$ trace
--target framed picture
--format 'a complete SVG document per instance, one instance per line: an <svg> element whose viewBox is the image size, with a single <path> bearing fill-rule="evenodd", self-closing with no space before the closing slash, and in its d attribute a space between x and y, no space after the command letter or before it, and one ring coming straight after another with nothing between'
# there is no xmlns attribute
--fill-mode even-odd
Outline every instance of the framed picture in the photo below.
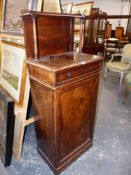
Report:
<svg viewBox="0 0 131 175"><path fill-rule="evenodd" d="M2 23L2 32L10 34L14 34L14 35L18 34L22 34L23 33L22 26L22 20L20 16L21 15L21 11L24 10L32 10L33 6L34 0L24 0L20 1L12 0L3 0L3 6Z"/></svg>
<svg viewBox="0 0 131 175"><path fill-rule="evenodd" d="M99 8L92 8L92 15L99 14Z"/></svg>
<svg viewBox="0 0 131 175"><path fill-rule="evenodd" d="M25 50L21 45L12 43L11 42L3 41L2 44L2 51L1 62L0 81L1 86L13 97L17 104L22 105L23 103L24 93L27 69L26 70L25 55Z"/></svg>
<svg viewBox="0 0 131 175"><path fill-rule="evenodd" d="M0 87L0 156L5 166L9 166L11 162L12 152L13 141L14 125L14 102L12 98Z"/></svg>
<svg viewBox="0 0 131 175"><path fill-rule="evenodd" d="M65 13L70 14L72 11L73 3L68 3L70 4L65 4L61 5L62 11L62 13Z"/></svg>
<svg viewBox="0 0 131 175"><path fill-rule="evenodd" d="M80 14L84 16L87 16L91 14L91 11L93 6L93 2L85 2L87 3L73 4L72 10L72 14Z"/></svg>
<svg viewBox="0 0 131 175"><path fill-rule="evenodd" d="M61 5L60 0L43 0L43 12L48 12L57 13L61 13L62 9L61 11Z"/></svg>
<svg viewBox="0 0 131 175"><path fill-rule="evenodd" d="M0 32L1 30L2 18L2 0L0 0Z"/></svg>
<svg viewBox="0 0 131 175"><path fill-rule="evenodd" d="M43 0L35 0L35 4L33 6L33 10L40 11L40 13L43 9L42 10L43 4Z"/></svg>

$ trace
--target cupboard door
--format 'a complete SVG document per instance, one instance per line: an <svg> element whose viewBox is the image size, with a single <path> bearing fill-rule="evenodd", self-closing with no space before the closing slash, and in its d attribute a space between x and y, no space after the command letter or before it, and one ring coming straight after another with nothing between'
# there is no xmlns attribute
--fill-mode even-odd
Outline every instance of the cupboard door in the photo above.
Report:
<svg viewBox="0 0 131 175"><path fill-rule="evenodd" d="M89 78L73 83L66 85L60 89L58 89L55 95L56 109L55 113L56 115L57 131L57 160L60 164L74 154L78 152L87 145L92 144L93 130L95 117L96 103L99 79L97 74L95 77Z"/></svg>

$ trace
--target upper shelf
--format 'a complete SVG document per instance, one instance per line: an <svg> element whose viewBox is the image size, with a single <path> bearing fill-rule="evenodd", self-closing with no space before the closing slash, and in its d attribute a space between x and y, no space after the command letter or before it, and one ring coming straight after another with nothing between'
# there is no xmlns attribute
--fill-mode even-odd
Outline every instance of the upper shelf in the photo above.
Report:
<svg viewBox="0 0 131 175"><path fill-rule="evenodd" d="M45 13L30 11L30 12L23 15L22 15L24 27L25 46L26 48L27 58L30 59L38 59L42 56L57 54L65 52L71 52L73 51L74 33L74 24L75 18L84 18L80 15L73 15L63 14Z"/></svg>
<svg viewBox="0 0 131 175"><path fill-rule="evenodd" d="M85 19L92 19L90 18L96 19L101 18L102 19L106 19L104 18L109 19L120 19L131 18L131 15L103 15L99 14L101 15L94 15L86 16Z"/></svg>
<svg viewBox="0 0 131 175"><path fill-rule="evenodd" d="M43 12L33 11L29 11L26 13L21 15L22 17L30 15L29 16L31 15L34 16L38 17L36 16L50 16L59 17L57 16L62 17L68 17L72 18L70 17L75 18L82 18L84 17L80 14L71 14L57 13L53 13Z"/></svg>

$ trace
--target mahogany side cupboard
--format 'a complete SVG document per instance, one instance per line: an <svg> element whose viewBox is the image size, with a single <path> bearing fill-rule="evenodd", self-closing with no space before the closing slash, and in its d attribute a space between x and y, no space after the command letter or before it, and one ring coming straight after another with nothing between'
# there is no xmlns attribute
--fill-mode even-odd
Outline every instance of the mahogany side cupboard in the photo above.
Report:
<svg viewBox="0 0 131 175"><path fill-rule="evenodd" d="M27 14L23 15L25 44L27 56L27 62L29 70L33 103L36 115L39 119L35 124L38 151L56 174L61 172L65 168L72 162L92 146L93 132L94 128L96 107L100 73L102 57L80 53L73 52L74 20L75 16L71 15L42 13L38 12L30 12Z"/></svg>

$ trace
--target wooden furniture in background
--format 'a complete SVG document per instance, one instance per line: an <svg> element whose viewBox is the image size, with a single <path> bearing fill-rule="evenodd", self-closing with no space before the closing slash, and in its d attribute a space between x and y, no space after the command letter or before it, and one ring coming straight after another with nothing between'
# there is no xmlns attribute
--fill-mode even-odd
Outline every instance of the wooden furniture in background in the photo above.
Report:
<svg viewBox="0 0 131 175"><path fill-rule="evenodd" d="M83 47L83 51L84 53L93 54L98 55L96 54L101 53L103 56L104 52L104 44L91 44L93 45L88 45Z"/></svg>
<svg viewBox="0 0 131 175"><path fill-rule="evenodd" d="M105 50L104 48L105 51L105 55L104 53L105 57L108 55L110 55L116 53L120 53L119 42L120 41L116 38L108 38L105 42Z"/></svg>
<svg viewBox="0 0 131 175"><path fill-rule="evenodd" d="M128 20L127 28L126 33L127 38L128 36L130 43L131 41L131 6L130 8L130 18Z"/></svg>
<svg viewBox="0 0 131 175"><path fill-rule="evenodd" d="M85 32L84 39L83 52L86 53L93 54L97 54L98 52L102 53L103 56L104 50L104 42L106 30L107 15L103 12L101 15L101 12L90 16L86 16L85 19Z"/></svg>
<svg viewBox="0 0 131 175"><path fill-rule="evenodd" d="M112 25L113 24L111 24L108 22L107 21L106 28L105 37L106 39L111 38Z"/></svg>
<svg viewBox="0 0 131 175"><path fill-rule="evenodd" d="M115 38L119 39L117 40L122 40L122 38L124 35L124 28L122 27L116 27L115 32Z"/></svg>
<svg viewBox="0 0 131 175"><path fill-rule="evenodd" d="M32 100L36 115L40 119L35 124L37 143L37 148L39 152L56 174L60 172L83 153L92 146L93 134L95 119L95 115L99 82L99 77L102 59L101 57L89 55L81 53L74 53L73 51L74 22L75 15L54 14L50 14L30 12L31 13L23 15L25 44L28 61L29 74L31 83Z"/></svg>

